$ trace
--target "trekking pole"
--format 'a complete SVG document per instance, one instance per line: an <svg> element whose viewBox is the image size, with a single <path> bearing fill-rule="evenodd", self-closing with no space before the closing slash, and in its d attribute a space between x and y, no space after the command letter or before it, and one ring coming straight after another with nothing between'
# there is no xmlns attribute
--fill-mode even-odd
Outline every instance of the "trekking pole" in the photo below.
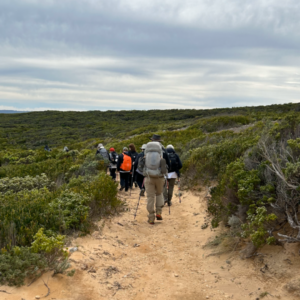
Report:
<svg viewBox="0 0 300 300"><path fill-rule="evenodd" d="M180 179L178 176L178 189L179 193L178 191L179 199L179 203L181 203L181 197L180 184Z"/></svg>
<svg viewBox="0 0 300 300"><path fill-rule="evenodd" d="M169 183L168 179L166 179L167 189L167 195L169 191ZM169 200L168 199L169 212L169 216L170 214L170 205L171 207Z"/></svg>
<svg viewBox="0 0 300 300"><path fill-rule="evenodd" d="M135 220L137 213L138 209L141 196L141 191L140 193L137 206L136 211L134 215L134 220ZM142 187L143 189L144 183L145 178L143 181Z"/></svg>
<svg viewBox="0 0 300 300"><path fill-rule="evenodd" d="M131 197L131 192L133 185L134 169L133 167L133 170L130 184L131 188L130 191L130 195Z"/></svg>

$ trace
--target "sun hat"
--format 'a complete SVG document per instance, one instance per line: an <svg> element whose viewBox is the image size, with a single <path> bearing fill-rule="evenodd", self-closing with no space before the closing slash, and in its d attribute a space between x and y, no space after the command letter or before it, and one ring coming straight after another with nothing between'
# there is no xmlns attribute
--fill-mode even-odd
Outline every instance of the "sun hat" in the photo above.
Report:
<svg viewBox="0 0 300 300"><path fill-rule="evenodd" d="M161 136L159 135L153 134L153 135L150 139L150 140L158 142L162 141L161 138Z"/></svg>
<svg viewBox="0 0 300 300"><path fill-rule="evenodd" d="M128 151L128 148L127 147L123 147L123 151Z"/></svg>
<svg viewBox="0 0 300 300"><path fill-rule="evenodd" d="M145 150L147 145L148 144L143 144L141 148L140 146L140 149Z"/></svg>
<svg viewBox="0 0 300 300"><path fill-rule="evenodd" d="M169 145L165 148L170 148L174 149L174 146L170 144L171 145Z"/></svg>

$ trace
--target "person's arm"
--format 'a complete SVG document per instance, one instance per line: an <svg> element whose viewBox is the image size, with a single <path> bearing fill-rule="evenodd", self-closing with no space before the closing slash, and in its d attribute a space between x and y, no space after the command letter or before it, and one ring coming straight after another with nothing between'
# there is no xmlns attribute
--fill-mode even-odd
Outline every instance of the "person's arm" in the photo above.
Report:
<svg viewBox="0 0 300 300"><path fill-rule="evenodd" d="M139 155L137 155L136 159L135 159L133 167L134 171L135 173L137 168L138 163Z"/></svg>
<svg viewBox="0 0 300 300"><path fill-rule="evenodd" d="M132 156L130 156L131 162L131 167L132 165L130 173L131 175L133 172L133 166L134 168Z"/></svg>
<svg viewBox="0 0 300 300"><path fill-rule="evenodd" d="M178 164L178 170L180 170L183 166L181 161L178 155L176 153Z"/></svg>
<svg viewBox="0 0 300 300"><path fill-rule="evenodd" d="M120 154L118 160L117 166L117 170L120 171L120 167L123 162L123 154Z"/></svg>
<svg viewBox="0 0 300 300"><path fill-rule="evenodd" d="M170 170L170 166L171 166L168 154L165 152L163 152L163 157L166 161L167 167L168 165L168 170Z"/></svg>
<svg viewBox="0 0 300 300"><path fill-rule="evenodd" d="M176 173L177 173L178 177L180 177L180 170L182 167L182 163L178 155L176 154L178 166Z"/></svg>

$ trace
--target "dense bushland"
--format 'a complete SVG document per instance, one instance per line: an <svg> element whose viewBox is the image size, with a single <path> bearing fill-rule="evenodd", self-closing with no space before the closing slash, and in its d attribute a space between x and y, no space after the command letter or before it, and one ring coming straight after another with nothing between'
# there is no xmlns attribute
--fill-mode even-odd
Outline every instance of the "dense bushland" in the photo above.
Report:
<svg viewBox="0 0 300 300"><path fill-rule="evenodd" d="M242 225L239 234L243 237L250 237L255 246L259 247L266 243L274 243L278 241L295 242L300 242L300 225L298 212L300 201L299 187L300 143L300 116L296 114L288 114L279 122L266 124L257 142L250 146L237 158L228 164L219 178L219 184L212 190L212 197L209 203L209 211L214 215L213 226L217 226L220 221L228 222L231 218L238 217Z"/></svg>
<svg viewBox="0 0 300 300"><path fill-rule="evenodd" d="M187 187L206 185L212 180L217 182L207 207L213 216L212 226L218 226L220 222L234 226L236 235L251 240L256 247L281 241L298 242L300 238L300 223L298 219L300 167L300 106L296 104L207 110L188 110L113 112L88 112L84 113L66 112L49 112L9 115L1 115L0 120L0 249L0 284L21 285L28 276L33 278L48 270L53 270L56 274L69 268L64 247L65 236L73 232L85 235L91 229L93 218L114 213L122 203L117 197L117 186L106 173L107 161L95 155L97 143L103 142L107 148L114 147L120 154L123 147L133 143L138 147L148 142L153 133L160 134L164 145L172 144L184 163L182 183ZM44 144L49 144L53 151L44 151ZM61 151L66 144L70 152Z"/></svg>
<svg viewBox="0 0 300 300"><path fill-rule="evenodd" d="M64 112L54 111L36 112L17 114L0 114L0 150L8 149L12 146L24 149L24 150L38 148L47 144L51 147L57 147L66 145L71 146L75 149L78 149L78 143L93 139L100 139L106 143L113 139L123 139L130 136L147 132L150 134L155 131L169 130L167 131L175 130L192 125L197 121L205 118L227 116L245 116L248 121L253 120L261 120L267 117L279 117L283 114L292 111L300 111L300 104L293 104L289 104L251 107L228 108L197 110L192 109L180 110L176 109L170 110L132 111L111 111L103 112L99 111L79 112ZM209 120L204 127L209 131L218 124L211 124ZM231 123L223 120L223 129ZM245 119L240 121L236 119L236 123L245 124ZM217 118L211 123L218 123Z"/></svg>
<svg viewBox="0 0 300 300"><path fill-rule="evenodd" d="M42 150L20 150L14 148L0 153L1 160L0 181L0 247L1 251L0 258L0 284L21 285L26 277L36 277L48 270L52 270L56 273L62 272L68 268L66 253L63 249L65 236L75 231L84 234L88 233L91 227L93 218L115 213L116 209L123 203L117 198L117 185L106 173L106 164L101 157L95 156L95 152L89 149L80 151L75 150L67 153L56 149L50 152ZM30 155L31 159L27 159Z"/></svg>

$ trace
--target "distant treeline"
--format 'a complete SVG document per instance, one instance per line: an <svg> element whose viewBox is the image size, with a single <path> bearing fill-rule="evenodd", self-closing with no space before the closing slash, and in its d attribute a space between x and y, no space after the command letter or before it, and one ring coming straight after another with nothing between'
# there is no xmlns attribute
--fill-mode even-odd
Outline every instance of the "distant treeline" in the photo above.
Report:
<svg viewBox="0 0 300 300"><path fill-rule="evenodd" d="M47 144L51 147L68 145L96 138L104 142L109 142L113 139L120 140L137 134L154 132L166 130L175 130L192 125L203 118L226 115L239 115L252 117L253 121L261 120L268 117L277 117L285 113L295 111L300 111L300 104L290 104L264 106L210 109L201 110L189 109L182 110L176 109L171 110L127 111L110 111L66 112L54 111L34 112L18 114L0 114L0 150L8 148L12 146L27 149L33 149L40 148Z"/></svg>

